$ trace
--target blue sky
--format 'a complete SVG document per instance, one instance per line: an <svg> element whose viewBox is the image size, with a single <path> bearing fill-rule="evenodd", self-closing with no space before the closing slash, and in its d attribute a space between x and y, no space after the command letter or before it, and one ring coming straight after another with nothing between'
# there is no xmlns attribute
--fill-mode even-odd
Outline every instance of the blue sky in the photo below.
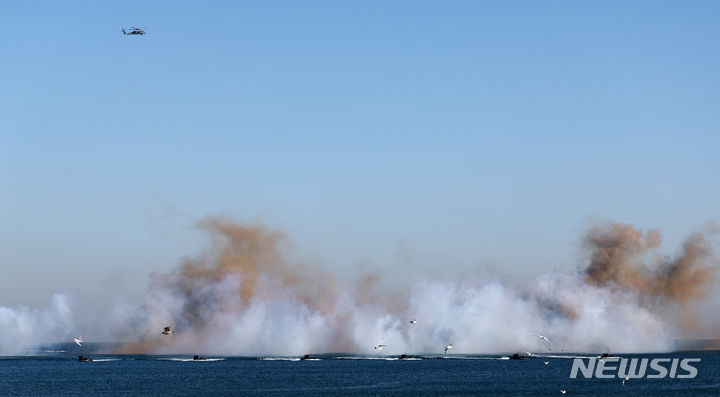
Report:
<svg viewBox="0 0 720 397"><path fill-rule="evenodd" d="M591 222L607 219L663 230L668 255L677 250L683 236L720 216L720 188L717 183L720 109L720 4L716 2L498 2L463 1L153 2L15 2L0 3L0 54L0 304L44 304L52 292L78 289L142 294L148 272L169 270L181 256L198 252L204 242L191 224L206 214L225 214L244 221L260 221L289 233L295 256L343 272L360 263L383 269L397 277L438 275L480 267L515 276L576 267L580 262L579 237ZM146 37L123 36L120 27L148 27Z"/></svg>

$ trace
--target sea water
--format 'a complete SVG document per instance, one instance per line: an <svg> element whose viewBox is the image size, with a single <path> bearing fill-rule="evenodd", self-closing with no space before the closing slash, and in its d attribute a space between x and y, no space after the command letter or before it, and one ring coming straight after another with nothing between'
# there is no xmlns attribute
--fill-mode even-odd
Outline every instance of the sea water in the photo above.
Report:
<svg viewBox="0 0 720 397"><path fill-rule="evenodd" d="M77 362L77 356L62 352L43 356L0 357L0 395L205 395L212 394L254 396L381 395L511 395L560 396L563 389L569 395L673 396L720 396L720 352L700 351L659 354L621 355L628 358L701 358L700 362L694 364L699 373L694 379L631 379L623 387L622 379L570 378L573 354L529 358L525 360L509 360L501 355L413 355L412 360L398 360L396 356L370 356L351 354L316 354L317 360L302 360L298 357L236 357L206 356L207 360L194 361L192 355L155 356L151 355L92 355L93 362Z"/></svg>

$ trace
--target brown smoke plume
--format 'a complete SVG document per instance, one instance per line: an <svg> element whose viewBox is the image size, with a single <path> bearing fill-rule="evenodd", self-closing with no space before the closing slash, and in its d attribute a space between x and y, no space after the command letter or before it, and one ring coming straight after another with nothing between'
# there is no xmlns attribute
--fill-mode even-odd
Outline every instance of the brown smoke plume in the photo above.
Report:
<svg viewBox="0 0 720 397"><path fill-rule="evenodd" d="M148 353L208 350L225 354L293 354L334 351L374 353L373 346L385 342L395 352L429 352L453 342L468 352L476 352L534 348L532 335L542 329L556 341L578 351L650 351L671 349L674 338L707 334L710 324L701 314L708 312L693 304L711 290L716 269L709 243L701 232L690 235L676 258L660 260L654 251L661 243L660 233L654 230L644 233L627 224L609 223L591 228L583 240L590 253L590 263L583 273L545 274L520 287L490 279L479 284L427 281L383 291L380 273L358 273L352 282L345 282L312 266L291 262L285 254L285 235L258 225L239 224L223 217L208 217L197 223L211 238L210 247L198 256L183 259L177 268L167 274L153 274L145 306L127 327L134 333L119 351L125 353ZM159 335L164 326L172 326L178 332L172 336ZM411 318L419 318L421 326L408 325Z"/></svg>
<svg viewBox="0 0 720 397"><path fill-rule="evenodd" d="M166 276L161 276L160 282L168 283L178 289L186 304L184 312L187 321L193 326L202 316L202 309L208 305L208 296L204 295L204 286L217 283L228 277L236 277L240 280L237 295L240 299L227 302L211 302L220 305L221 310L239 310L257 296L262 295L264 299L274 299L279 297L270 289L259 289L263 277L278 284L277 289L283 292L291 291L294 297L315 308L327 308L327 301L332 299L327 293L332 293L334 280L331 273L314 272L302 265L288 263L283 254L284 233L270 230L260 225L242 225L221 217L207 217L198 223L199 228L208 231L212 239L212 249L198 258L186 258L177 270Z"/></svg>
<svg viewBox="0 0 720 397"><path fill-rule="evenodd" d="M197 257L183 258L179 266L168 274L152 274L150 291L160 291L171 296L170 301L180 303L181 307L172 314L173 318L167 320L169 324L175 324L179 328L190 330L198 334L217 332L217 319L242 313L256 301L266 302L291 299L300 303L312 311L323 314L333 328L343 327L344 315L336 312L335 304L341 288L333 275L304 265L287 262L283 250L286 236L281 232L270 230L261 225L240 224L226 218L215 216L203 218L196 226L208 232L211 239L211 248ZM162 346L167 339L153 334L151 338L121 347L120 352L147 353ZM352 292L357 296L367 300L362 290L370 291L372 287L380 278L380 274L370 274L363 277L362 282ZM161 316L156 306L152 302L143 309L152 317ZM344 339L343 332L338 332L331 343L351 347ZM229 284L230 292L222 284L229 279L236 281ZM154 297L159 303L165 297Z"/></svg>
<svg viewBox="0 0 720 397"><path fill-rule="evenodd" d="M659 231L651 230L644 234L630 225L615 223L609 223L591 228L585 236L584 243L591 252L589 265L585 271L585 278L589 284L606 287L614 287L638 293L644 296L664 298L684 304L690 300L704 297L713 283L717 268L713 262L712 251L704 235L698 232L691 234L684 243L680 255L673 259L665 259L648 267L644 262L646 255L660 244L661 238Z"/></svg>

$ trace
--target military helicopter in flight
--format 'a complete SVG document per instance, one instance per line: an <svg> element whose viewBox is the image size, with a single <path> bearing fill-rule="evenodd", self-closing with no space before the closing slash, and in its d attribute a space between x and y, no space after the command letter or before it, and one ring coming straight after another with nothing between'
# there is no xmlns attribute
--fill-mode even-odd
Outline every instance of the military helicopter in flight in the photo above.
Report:
<svg viewBox="0 0 720 397"><path fill-rule="evenodd" d="M129 31L126 31L123 27L122 31L124 35L142 35L147 34L144 29L148 29L147 28L141 29L142 28L131 27Z"/></svg>

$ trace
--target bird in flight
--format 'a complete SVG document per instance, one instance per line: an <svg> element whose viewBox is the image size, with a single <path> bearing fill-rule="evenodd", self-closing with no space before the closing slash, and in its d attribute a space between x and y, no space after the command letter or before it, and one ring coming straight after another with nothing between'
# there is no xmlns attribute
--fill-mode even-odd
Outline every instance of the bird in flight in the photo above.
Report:
<svg viewBox="0 0 720 397"><path fill-rule="evenodd" d="M170 335L175 333L175 331L173 331L172 332L171 327L164 327L164 331L160 333L163 335Z"/></svg>
<svg viewBox="0 0 720 397"><path fill-rule="evenodd" d="M446 346L444 350L444 353L442 354L446 354L448 350L453 348L453 346L454 345L450 344Z"/></svg>
<svg viewBox="0 0 720 397"><path fill-rule="evenodd" d="M77 345L82 347L82 345L83 339L81 335L80 337L76 338L74 338L74 343L78 344Z"/></svg>
<svg viewBox="0 0 720 397"><path fill-rule="evenodd" d="M385 347L388 345L382 344L375 346L374 349L380 351Z"/></svg>
<svg viewBox="0 0 720 397"><path fill-rule="evenodd" d="M548 338L545 337L545 336L537 334L534 335L540 337L538 338L545 341L549 343L551 343Z"/></svg>
<svg viewBox="0 0 720 397"><path fill-rule="evenodd" d="M416 324L418 322L417 319L412 319L414 320L410 320L411 325L412 324Z"/></svg>

